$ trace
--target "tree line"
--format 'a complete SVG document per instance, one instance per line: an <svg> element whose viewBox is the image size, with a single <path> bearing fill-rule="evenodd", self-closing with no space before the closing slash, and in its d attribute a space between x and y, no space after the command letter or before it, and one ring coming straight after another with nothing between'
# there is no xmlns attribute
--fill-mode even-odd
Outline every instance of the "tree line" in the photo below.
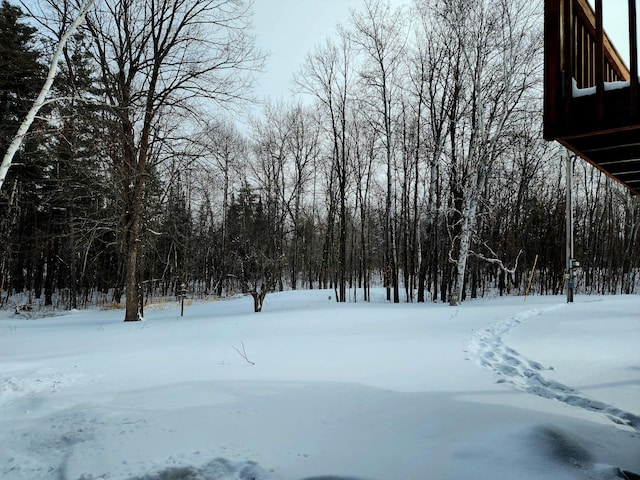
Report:
<svg viewBox="0 0 640 480"><path fill-rule="evenodd" d="M251 4L243 1L139 0L97 0L66 49L51 94L18 153L0 194L0 305L27 296L30 302L67 308L125 302L125 320L139 320L146 301L176 294L184 283L193 295L218 297L250 292L258 312L268 291L287 289L331 288L337 301L368 300L371 286L384 285L389 302L446 301L455 306L467 298L525 292L531 273L533 293L559 294L565 285L564 230L566 171L559 146L542 141L542 4L523 0L417 1L397 10L382 0L366 0L328 39L310 52L292 80L292 98L265 102L242 122L237 121L253 101L251 87L266 59L251 37ZM580 159L575 159L575 257L582 262L576 283L577 293L638 293L640 282L640 201ZM73 0L46 0L38 12L3 1L0 18L0 152L6 149L42 84L53 47L74 17L80 3Z"/></svg>

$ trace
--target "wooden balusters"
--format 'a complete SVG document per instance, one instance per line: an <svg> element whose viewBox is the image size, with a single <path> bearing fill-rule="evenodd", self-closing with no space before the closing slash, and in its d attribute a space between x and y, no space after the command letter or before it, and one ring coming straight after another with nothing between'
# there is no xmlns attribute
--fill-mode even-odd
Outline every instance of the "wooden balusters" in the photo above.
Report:
<svg viewBox="0 0 640 480"><path fill-rule="evenodd" d="M602 0L596 0L595 5L595 15L596 19L595 26L595 81L597 101L597 118L600 123L604 118L604 38L603 15L603 4Z"/></svg>
<svg viewBox="0 0 640 480"><path fill-rule="evenodd" d="M634 117L638 115L638 57L637 46L638 42L637 31L637 19L636 0L628 0L629 33L630 59L630 94L631 116Z"/></svg>

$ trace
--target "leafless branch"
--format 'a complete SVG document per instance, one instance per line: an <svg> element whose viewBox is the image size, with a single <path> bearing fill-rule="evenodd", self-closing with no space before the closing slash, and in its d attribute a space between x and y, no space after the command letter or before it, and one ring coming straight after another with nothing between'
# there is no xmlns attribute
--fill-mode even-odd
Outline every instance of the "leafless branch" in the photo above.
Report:
<svg viewBox="0 0 640 480"><path fill-rule="evenodd" d="M242 351L235 347L233 347L234 349L241 357L245 359L245 361L251 365L255 365L255 363L249 360L246 352L244 343L242 341L241 343Z"/></svg>
<svg viewBox="0 0 640 480"><path fill-rule="evenodd" d="M472 251L469 253L476 257L489 263L498 265L500 269L507 273L514 274L517 269L519 258L523 252L522 248L519 252L515 260L514 267L511 269L505 266L502 260L499 259L497 254L484 242L484 246L486 247L493 257L492 259L483 255L483 254Z"/></svg>

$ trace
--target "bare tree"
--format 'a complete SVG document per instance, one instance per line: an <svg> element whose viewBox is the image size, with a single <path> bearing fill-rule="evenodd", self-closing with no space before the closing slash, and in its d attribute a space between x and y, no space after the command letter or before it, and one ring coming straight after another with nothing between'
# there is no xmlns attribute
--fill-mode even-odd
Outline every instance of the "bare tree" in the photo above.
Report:
<svg viewBox="0 0 640 480"><path fill-rule="evenodd" d="M426 203L421 216L416 215L416 223L420 222L419 230L420 244L420 263L418 276L417 295L418 302L425 302L425 290L430 292L431 299L435 301L438 297L438 283L442 282L442 287L446 292L446 277L440 273L441 244L440 231L442 192L442 172L449 125L457 120L452 115L459 89L456 74L459 69L459 52L452 51L446 40L448 34L439 27L435 13L427 4L418 0L414 2L414 16L416 20L413 25L415 38L408 58L409 84L407 88L409 97L413 99L416 120L415 159L417 165L424 159L425 164L425 191Z"/></svg>
<svg viewBox="0 0 640 480"><path fill-rule="evenodd" d="M227 252L229 223L228 216L231 195L238 183L237 179L243 175L241 164L247 159L249 152L248 142L229 117L207 122L201 135L197 141L201 148L196 167L195 181L199 183L205 206L209 211L209 217L212 222L215 217L220 223L219 236L215 256L217 260L215 291L218 296L222 295L226 282L229 278L230 269ZM213 203L218 204L221 209L216 215L213 211ZM221 189L222 199L214 200ZM212 188L218 192L213 192Z"/></svg>
<svg viewBox="0 0 640 480"><path fill-rule="evenodd" d="M387 288L387 300L391 300L391 289L393 289L393 303L399 302L399 286L396 229L395 209L393 205L394 189L394 177L393 173L395 158L394 133L395 114L394 108L398 103L398 93L399 81L402 71L402 59L406 43L405 24L401 10L392 11L389 3L384 0L365 0L363 12L352 12L351 22L354 30L347 33L352 42L357 45L364 59L363 67L360 73L363 83L370 93L371 121L376 125L385 150L387 188L385 207L385 281Z"/></svg>
<svg viewBox="0 0 640 480"><path fill-rule="evenodd" d="M350 40L342 33L337 44L330 40L307 56L305 63L295 80L298 86L305 92L314 96L318 101L326 121L325 131L331 148L331 173L329 177L329 190L332 191L334 186L333 179L337 179L337 200L339 204L339 227L338 254L336 270L337 276L336 300L340 302L346 301L347 234L347 194L350 176L348 140L348 129L349 111L352 102L353 72L351 61L352 49ZM325 249L330 248L329 239L333 230L332 199L330 194L330 202ZM325 258L329 251L325 250Z"/></svg>
<svg viewBox="0 0 640 480"><path fill-rule="evenodd" d="M351 137L353 145L352 167L353 171L353 180L355 184L355 209L359 215L360 250L358 256L358 281L362 283L364 301L370 301L371 274L372 256L371 252L372 236L370 223L371 219L372 202L371 195L376 174L375 166L378 163L381 149L375 129L371 127L369 119L360 114L360 110L355 108L352 112L353 117L351 131Z"/></svg>
<svg viewBox="0 0 640 480"><path fill-rule="evenodd" d="M288 182L290 186L287 197L283 200L292 225L291 251L289 261L291 288L296 290L301 264L300 257L302 253L304 202L311 177L315 172L315 166L319 156L319 130L317 120L311 109L304 107L300 104L294 104L287 112L287 121L289 132L287 140L287 148L290 153L290 161L287 170Z"/></svg>
<svg viewBox="0 0 640 480"><path fill-rule="evenodd" d="M478 207L483 195L485 183L494 164L507 146L504 140L526 92L535 86L539 78L536 71L536 56L539 52L535 26L539 17L531 4L523 0L512 2L504 0L476 0L463 4L450 0L443 2L440 18L449 31L455 47L461 56L460 78L464 89L459 92L462 111L464 116L454 130L450 129L452 148L457 144L464 147L464 152L457 160L454 154L451 162L461 161L456 167L461 176L455 180L461 195L455 202L460 206L457 230L450 257L456 268L455 278L449 301L451 305L457 305L462 301L467 259L471 246ZM453 255L454 247L458 255Z"/></svg>
<svg viewBox="0 0 640 480"><path fill-rule="evenodd" d="M246 99L253 72L262 65L263 55L255 49L250 33L250 3L239 0L150 0L103 0L87 18L87 32L92 38L92 53L99 69L107 103L116 125L112 161L121 197L121 244L124 260L126 299L125 322L140 319L138 290L140 285L139 265L142 251L145 190L149 176L152 172L158 143L164 140L156 128L162 115L195 113L198 99L207 99L222 107L234 106ZM60 2L50 1L51 8L60 8Z"/></svg>

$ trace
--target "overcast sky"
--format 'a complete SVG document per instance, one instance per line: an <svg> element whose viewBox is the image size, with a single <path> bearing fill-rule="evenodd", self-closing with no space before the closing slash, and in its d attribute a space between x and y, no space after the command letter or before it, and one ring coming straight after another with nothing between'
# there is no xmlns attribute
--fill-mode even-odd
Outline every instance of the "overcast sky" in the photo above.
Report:
<svg viewBox="0 0 640 480"><path fill-rule="evenodd" d="M263 49L269 51L271 55L267 62L265 74L260 75L257 93L259 98L266 97L274 101L283 98L288 98L292 75L299 70L305 59L306 54L331 35L335 34L336 23L348 24L350 8L359 9L363 0L255 0L254 9L255 13L254 22L258 45ZM628 66L629 60L627 14L627 0L606 0L604 8L605 29ZM411 0L390 0L393 6L409 5Z"/></svg>
<svg viewBox="0 0 640 480"><path fill-rule="evenodd" d="M266 72L259 77L258 95L275 100L288 97L293 73L298 71L304 62L306 54L311 51L328 37L335 34L335 26L339 23L347 24L349 19L349 8L359 9L363 0L254 0L254 24L257 44L263 49L271 53L266 66ZM390 0L393 6L409 5L410 0Z"/></svg>
<svg viewBox="0 0 640 480"><path fill-rule="evenodd" d="M268 97L275 101L282 97L289 98L292 74L299 70L305 59L306 54L325 40L328 36L335 35L335 28L338 23L348 24L349 18L349 9L360 9L364 0L254 0L254 24L257 43L262 49L271 53L266 65L265 72L259 76L259 84L256 92L259 98ZM604 0L604 15L605 29L627 65L629 65L627 10L627 0ZM410 4L413 0L389 0L392 6L397 7ZM25 4L31 7L37 7L41 0L23 0ZM541 8L543 4L542 0L538 0ZM587 0L593 5L595 0Z"/></svg>
<svg viewBox="0 0 640 480"><path fill-rule="evenodd" d="M620 54L626 65L629 66L629 41L628 18L628 4L627 0L605 0L603 3L603 19L605 30L610 39ZM588 0L591 5L595 4L595 0Z"/></svg>

